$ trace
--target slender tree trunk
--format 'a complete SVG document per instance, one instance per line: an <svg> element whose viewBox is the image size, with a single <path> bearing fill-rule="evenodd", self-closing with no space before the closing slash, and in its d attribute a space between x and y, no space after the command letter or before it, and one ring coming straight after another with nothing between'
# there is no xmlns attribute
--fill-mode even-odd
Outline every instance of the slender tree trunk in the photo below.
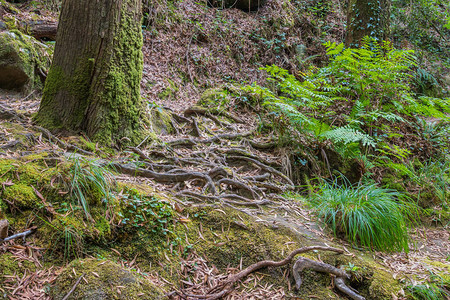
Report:
<svg viewBox="0 0 450 300"><path fill-rule="evenodd" d="M59 22L53 63L48 75L40 108L36 118L37 122L47 128L66 130L72 132L84 132L92 139L107 145L120 140L130 140L134 143L138 141L142 132L143 109L140 97L140 82L142 74L143 59L142 55L141 0L64 0Z"/></svg>
<svg viewBox="0 0 450 300"><path fill-rule="evenodd" d="M373 37L379 40L385 40L389 37L390 14L391 0L349 0L347 18L347 30L345 42L346 46L359 46L361 39L365 36Z"/></svg>

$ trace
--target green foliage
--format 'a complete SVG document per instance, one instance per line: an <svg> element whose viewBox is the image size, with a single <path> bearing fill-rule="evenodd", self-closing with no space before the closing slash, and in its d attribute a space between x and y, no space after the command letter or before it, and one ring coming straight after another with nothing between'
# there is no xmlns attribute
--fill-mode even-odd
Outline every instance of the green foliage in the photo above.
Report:
<svg viewBox="0 0 450 300"><path fill-rule="evenodd" d="M375 140L370 136L352 128L348 125L336 128L325 132L321 134L321 136L338 144L340 143L343 144L359 143L360 141L363 146L370 146L375 147L376 145Z"/></svg>
<svg viewBox="0 0 450 300"><path fill-rule="evenodd" d="M82 208L87 219L92 219L89 210L89 203L98 204L99 202L106 203L114 197L113 192L114 183L113 174L107 169L96 164L95 161L88 161L76 156L72 160L72 164L69 173L70 181L68 184L68 188L73 199L77 201L76 205L80 205Z"/></svg>
<svg viewBox="0 0 450 300"><path fill-rule="evenodd" d="M433 140L424 135L423 127L430 126L426 118L435 118L446 124L450 110L450 100L423 96L416 96L411 87L414 83L414 77L409 74L417 66L413 51L395 49L390 42L378 42L367 37L363 39L361 49L345 48L343 44L325 43L330 61L327 66L320 68L312 67L308 70L295 76L284 69L274 66L268 66L263 68L269 75L267 88L253 84L243 88L244 92L261 103L268 111L274 128L284 137L301 147L317 150L332 149L345 159L355 159L363 164L361 168L367 171L376 163L387 164L410 159L414 155L423 151L418 144L416 149L405 142L404 128L414 127L412 135L426 143L433 143L433 151L442 152L448 147L448 137L444 134L433 132Z"/></svg>
<svg viewBox="0 0 450 300"><path fill-rule="evenodd" d="M415 1L393 0L393 32L394 36L403 39L406 35L409 41L415 45L425 50L431 54L436 54L440 56L444 63L450 63L449 48L450 50L450 30L449 32L450 8L440 0L417 0Z"/></svg>
<svg viewBox="0 0 450 300"><path fill-rule="evenodd" d="M156 198L155 197L143 196L132 190L128 190L127 194L123 194L121 200L123 213L119 213L119 215L122 219L121 223L124 225L126 230L142 230L148 233L159 235L167 235L171 232L173 225L174 212L169 203Z"/></svg>
<svg viewBox="0 0 450 300"><path fill-rule="evenodd" d="M430 159L430 160L423 163L417 161L404 163L394 163L389 161L384 165L390 170L395 173L397 178L401 178L401 184L404 190L408 190L412 196L416 198L422 206L441 205L448 208L450 196L450 161L446 160L440 161L434 161ZM387 183L388 185L393 183Z"/></svg>
<svg viewBox="0 0 450 300"><path fill-rule="evenodd" d="M360 244L365 247L386 251L399 251L404 250L408 252L409 248L408 244L407 221L404 214L411 216L414 206L406 202L399 202L398 199L401 195L396 191L379 188L375 185L368 185L350 186L324 182L309 200L319 216L333 231L335 235L342 234L352 243L356 244Z"/></svg>
<svg viewBox="0 0 450 300"><path fill-rule="evenodd" d="M407 286L407 291L408 295L412 297L412 299L417 300L442 300L449 299L450 295L450 282L448 277L444 277L431 273L431 275L428 282L421 283L417 283Z"/></svg>

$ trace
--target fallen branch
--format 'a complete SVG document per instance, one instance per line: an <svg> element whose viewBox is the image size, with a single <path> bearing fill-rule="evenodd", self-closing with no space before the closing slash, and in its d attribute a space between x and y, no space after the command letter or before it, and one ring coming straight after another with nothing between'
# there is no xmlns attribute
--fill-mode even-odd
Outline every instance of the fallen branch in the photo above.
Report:
<svg viewBox="0 0 450 300"><path fill-rule="evenodd" d="M26 31L32 36L37 39L41 40L45 38L45 39L53 41L57 40L56 39L58 24L57 22L32 21L27 23L26 22L25 28L26 26Z"/></svg>
<svg viewBox="0 0 450 300"><path fill-rule="evenodd" d="M37 228L35 225L34 227L32 227L26 231L16 234L13 235L5 238L6 239L0 239L0 244L17 238L24 237L25 237L33 233L34 233Z"/></svg>

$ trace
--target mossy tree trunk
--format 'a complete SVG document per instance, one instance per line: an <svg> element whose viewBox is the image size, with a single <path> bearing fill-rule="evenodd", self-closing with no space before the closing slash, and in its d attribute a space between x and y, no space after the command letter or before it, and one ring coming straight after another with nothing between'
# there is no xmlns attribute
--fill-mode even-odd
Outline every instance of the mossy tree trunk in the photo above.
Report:
<svg viewBox="0 0 450 300"><path fill-rule="evenodd" d="M378 40L386 40L389 34L390 14L391 0L349 0L347 16L347 29L345 42L346 46L359 46L361 39L365 36L376 38Z"/></svg>
<svg viewBox="0 0 450 300"><path fill-rule="evenodd" d="M71 132L84 132L93 140L107 145L122 140L137 142L142 134L144 116L140 94L140 84L143 68L141 18L141 0L104 0L100 1L84 0L64 0L62 6L53 63L47 78L42 101L36 119L37 123L50 129L59 129Z"/></svg>

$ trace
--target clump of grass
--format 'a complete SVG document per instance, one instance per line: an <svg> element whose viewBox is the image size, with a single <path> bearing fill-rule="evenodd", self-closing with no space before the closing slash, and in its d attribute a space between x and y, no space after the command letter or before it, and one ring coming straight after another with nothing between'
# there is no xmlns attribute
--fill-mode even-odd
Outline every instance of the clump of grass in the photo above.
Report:
<svg viewBox="0 0 450 300"><path fill-rule="evenodd" d="M71 159L73 163L69 171L71 179L70 178L69 190L72 198L76 199L79 206L81 206L87 219L92 219L89 212L89 201L91 203L97 199L106 202L114 196L112 187L115 186L114 177L111 171L97 164L93 161L84 160L83 158L76 157Z"/></svg>
<svg viewBox="0 0 450 300"><path fill-rule="evenodd" d="M408 227L408 219L405 214L412 216L411 210L414 206L404 202L399 202L400 195L397 191L380 188L374 184L369 184L355 186L341 185L334 183L324 182L314 194L310 197L310 202L316 211L318 215L333 231L335 235L342 234L352 243L361 245L372 249L376 249L384 251L409 251L409 239L407 231Z"/></svg>
<svg viewBox="0 0 450 300"><path fill-rule="evenodd" d="M412 285L407 287L408 294L415 300L442 300L449 299L450 297L450 293L444 290L444 288L434 283L430 283L428 284L422 284Z"/></svg>

